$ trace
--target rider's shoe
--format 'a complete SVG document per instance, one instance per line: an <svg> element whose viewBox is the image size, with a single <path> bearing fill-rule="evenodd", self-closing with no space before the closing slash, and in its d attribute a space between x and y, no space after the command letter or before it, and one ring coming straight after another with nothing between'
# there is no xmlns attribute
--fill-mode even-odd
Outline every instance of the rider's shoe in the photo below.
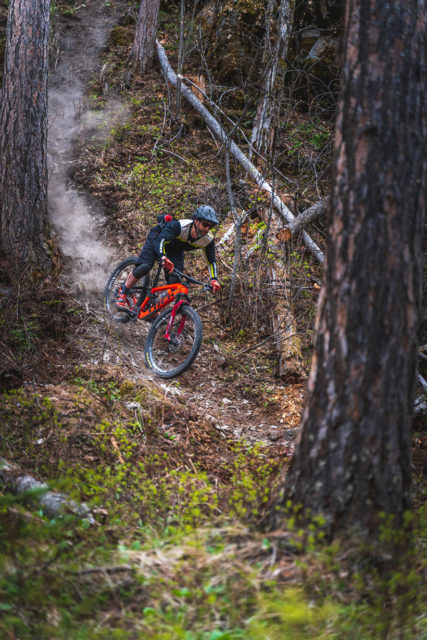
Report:
<svg viewBox="0 0 427 640"><path fill-rule="evenodd" d="M131 304L127 296L123 291L123 285L121 285L118 291L118 293L116 297L116 309L120 311L129 311L131 306Z"/></svg>

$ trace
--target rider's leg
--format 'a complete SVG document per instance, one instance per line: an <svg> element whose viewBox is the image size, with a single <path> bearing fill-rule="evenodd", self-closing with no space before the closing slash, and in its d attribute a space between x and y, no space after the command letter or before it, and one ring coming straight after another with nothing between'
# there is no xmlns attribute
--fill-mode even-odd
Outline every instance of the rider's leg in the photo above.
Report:
<svg viewBox="0 0 427 640"><path fill-rule="evenodd" d="M133 287L134 287L140 278L148 274L152 268L156 259L156 254L149 233L133 270L128 276L124 285L124 289L125 293Z"/></svg>
<svg viewBox="0 0 427 640"><path fill-rule="evenodd" d="M150 265L137 265L134 269L128 276L125 282L120 286L116 300L116 307L119 311L128 310L133 306L134 302L129 295L130 291L140 279L140 278L144 276L144 281L142 289L138 299L136 302L139 306L145 298L147 289L146 284L149 280L147 275L150 269ZM133 273L136 271L136 275Z"/></svg>
<svg viewBox="0 0 427 640"><path fill-rule="evenodd" d="M116 308L119 310L124 310L133 309L133 305L140 306L146 297L148 288L149 277L148 274L152 265L142 264L137 265L133 271L129 274L125 282L120 286L116 300ZM142 286L137 300L131 298L129 294L131 290L142 277Z"/></svg>
<svg viewBox="0 0 427 640"><path fill-rule="evenodd" d="M156 256L152 243L148 236L147 239L140 254L133 270L128 276L125 282L120 286L116 300L116 308L120 311L127 311L133 306L134 302L128 295L130 290L133 288L140 278L147 275L153 266ZM145 276L142 291L136 304L141 304L146 295L148 277Z"/></svg>
<svg viewBox="0 0 427 640"><path fill-rule="evenodd" d="M139 279L134 276L133 272L131 272L128 276L125 282L125 288L128 290L135 286Z"/></svg>

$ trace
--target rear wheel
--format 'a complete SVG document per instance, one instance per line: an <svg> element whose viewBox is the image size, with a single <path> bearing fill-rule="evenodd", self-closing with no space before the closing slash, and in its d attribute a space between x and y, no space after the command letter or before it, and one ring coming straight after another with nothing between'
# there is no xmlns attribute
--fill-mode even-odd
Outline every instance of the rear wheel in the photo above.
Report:
<svg viewBox="0 0 427 640"><path fill-rule="evenodd" d="M191 307L185 304L179 307L169 332L170 340L165 339L166 330L173 309L167 309L157 318L151 327L145 342L145 357L147 365L154 373L163 378L171 378L180 375L192 365L200 349L202 341L202 324L199 314Z"/></svg>
<svg viewBox="0 0 427 640"><path fill-rule="evenodd" d="M126 280L128 276L133 270L137 261L137 257L129 257L118 264L110 276L104 292L104 305L110 314L114 316L117 314L116 304L115 303L119 288ZM134 302L138 300L140 294L145 286L149 276L145 276L140 280L138 281L135 287L131 289L128 298Z"/></svg>

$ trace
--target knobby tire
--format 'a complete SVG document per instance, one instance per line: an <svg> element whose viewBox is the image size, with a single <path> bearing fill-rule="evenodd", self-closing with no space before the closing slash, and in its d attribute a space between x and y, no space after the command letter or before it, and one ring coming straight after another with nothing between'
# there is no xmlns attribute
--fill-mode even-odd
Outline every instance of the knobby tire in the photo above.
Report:
<svg viewBox="0 0 427 640"><path fill-rule="evenodd" d="M173 342L169 343L164 337L167 325L172 312L172 308L167 309L155 320L150 329L145 342L145 357L147 366L157 375L162 378L172 378L180 375L192 365L201 347L203 331L200 317L196 310L186 304L178 309L170 334ZM187 317L181 336L176 335L183 315Z"/></svg>
<svg viewBox="0 0 427 640"><path fill-rule="evenodd" d="M105 307L110 314L114 316L118 313L115 302L119 287L126 280L127 276L133 269L137 261L137 257L129 257L119 263L110 276L105 289L103 298ZM130 290L138 297L138 294L141 289L140 282L139 285L139 292L135 289Z"/></svg>

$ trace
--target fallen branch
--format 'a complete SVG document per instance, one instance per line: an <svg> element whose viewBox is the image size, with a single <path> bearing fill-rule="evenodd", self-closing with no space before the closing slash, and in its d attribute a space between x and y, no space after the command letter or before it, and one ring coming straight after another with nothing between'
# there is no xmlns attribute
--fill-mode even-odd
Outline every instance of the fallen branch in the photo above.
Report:
<svg viewBox="0 0 427 640"><path fill-rule="evenodd" d="M238 358L242 355L247 353L263 345L270 340L274 339L278 342L283 342L291 339L302 334L302 332L298 332L283 337L277 338L277 334L275 333L272 334L258 343L242 350L233 356L234 359Z"/></svg>
<svg viewBox="0 0 427 640"><path fill-rule="evenodd" d="M422 374L418 374L418 381L424 393L427 394L427 381L420 375Z"/></svg>
<svg viewBox="0 0 427 640"><path fill-rule="evenodd" d="M182 161L187 164L191 164L191 162L190 161L175 153L167 149L166 150L163 146L159 146L156 151L160 151L166 153L167 153L176 157Z"/></svg>
<svg viewBox="0 0 427 640"><path fill-rule="evenodd" d="M427 382L419 372L417 378L423 393L424 394L416 398L414 408L414 416L417 417L423 414L427 411ZM420 348L425 350L426 345Z"/></svg>
<svg viewBox="0 0 427 640"><path fill-rule="evenodd" d="M296 232L305 227L310 223L324 215L328 209L330 197L328 196L320 200L313 205L302 212L292 221L283 228L279 230L276 236L279 240L285 242L289 241Z"/></svg>
<svg viewBox="0 0 427 640"><path fill-rule="evenodd" d="M208 127L220 140L224 144L243 167L254 179L260 188L270 194L273 205L280 215L283 221L288 224L294 221L295 217L273 190L270 184L266 181L262 175L234 142L229 137L221 125L211 114L204 105L200 102L189 88L182 84L181 89L182 94L204 119ZM176 86L178 79L169 62L165 51L158 41L156 41L158 57L162 71L167 81ZM304 230L302 236L308 248L320 263L324 260L322 251Z"/></svg>
<svg viewBox="0 0 427 640"><path fill-rule="evenodd" d="M51 491L46 484L40 482L25 473L17 467L10 464L2 458L0 458L0 482L7 490L16 495L29 494L27 502L30 503L36 501L43 511L44 515L50 518L56 517L65 513L70 512L75 514L86 520L91 524L98 524L91 514L89 507L83 503L79 504L63 493Z"/></svg>
<svg viewBox="0 0 427 640"><path fill-rule="evenodd" d="M235 224L233 221L230 226L226 232L218 242L216 242L216 246L218 247L224 244L226 244L229 239L233 234L235 230Z"/></svg>
<svg viewBox="0 0 427 640"><path fill-rule="evenodd" d="M74 572L76 576L77 575L82 576L86 574L94 574L98 573L105 574L110 574L122 572L129 572L133 573L135 570L132 566L123 564L123 565L108 566L102 567L90 567L78 570Z"/></svg>
<svg viewBox="0 0 427 640"><path fill-rule="evenodd" d="M414 417L417 417L427 412L427 400L426 402L425 397L424 395L419 397L415 399L414 413Z"/></svg>

